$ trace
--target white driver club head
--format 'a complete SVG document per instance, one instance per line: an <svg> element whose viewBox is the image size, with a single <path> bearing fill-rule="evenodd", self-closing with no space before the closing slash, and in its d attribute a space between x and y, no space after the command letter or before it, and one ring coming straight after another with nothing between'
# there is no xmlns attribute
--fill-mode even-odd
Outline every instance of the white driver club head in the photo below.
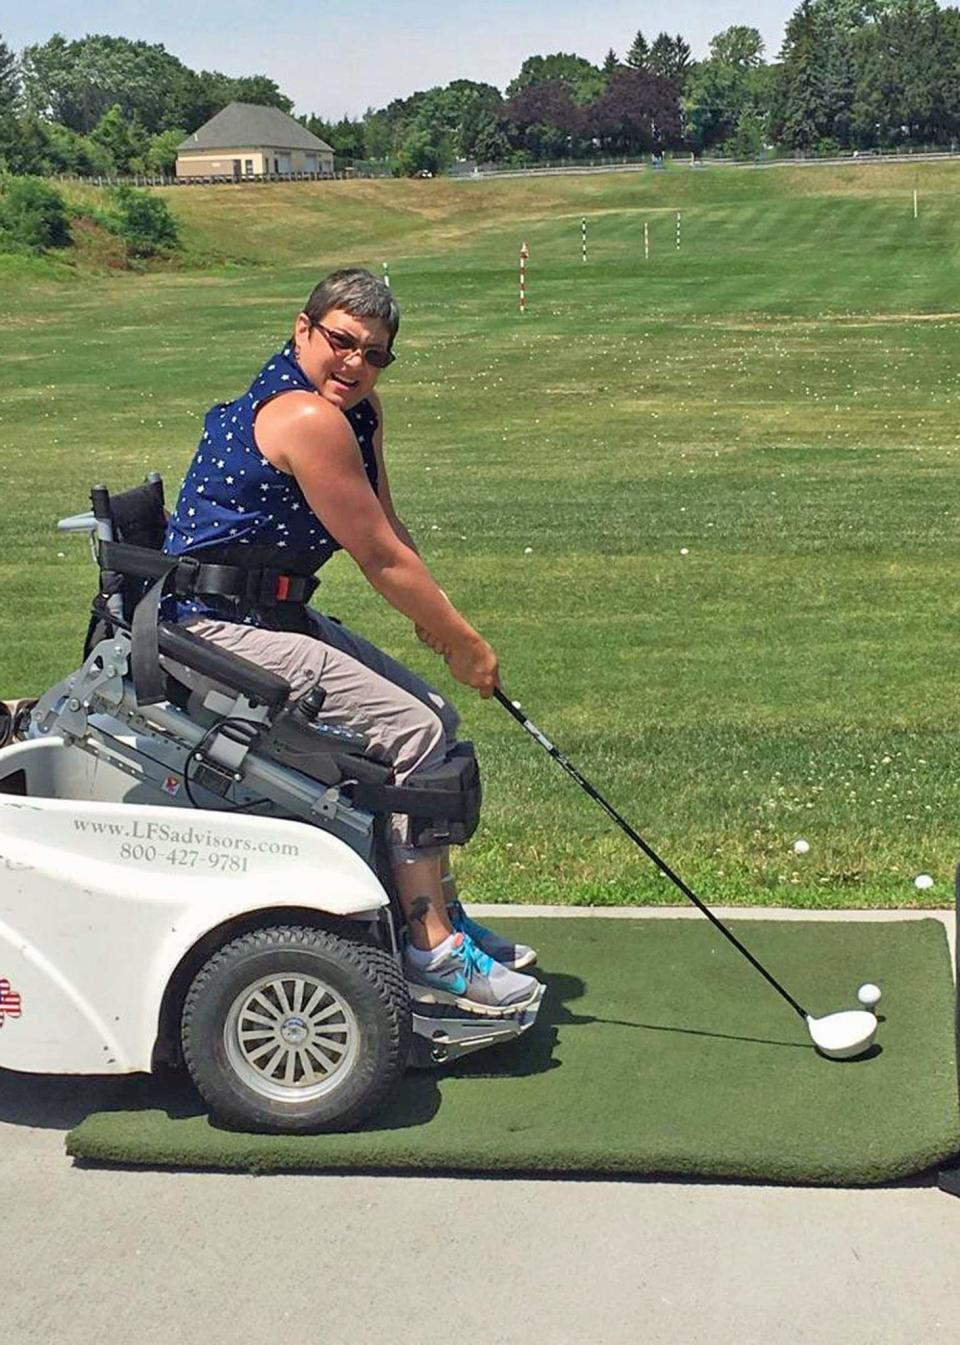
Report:
<svg viewBox="0 0 960 1345"><path fill-rule="evenodd" d="M834 1013L818 1018L808 1015L806 1019L809 1033L815 1047L824 1056L834 1059L852 1059L865 1053L873 1044L879 1022L873 1013L862 1009Z"/></svg>

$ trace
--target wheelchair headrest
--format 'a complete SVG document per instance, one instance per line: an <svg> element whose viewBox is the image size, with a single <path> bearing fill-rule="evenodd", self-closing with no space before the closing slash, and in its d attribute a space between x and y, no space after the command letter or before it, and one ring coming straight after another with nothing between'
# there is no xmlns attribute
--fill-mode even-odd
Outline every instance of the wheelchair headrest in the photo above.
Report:
<svg viewBox="0 0 960 1345"><path fill-rule="evenodd" d="M157 550L162 548L166 527L163 485L159 477L120 493L110 495L110 509L114 524L115 540L129 544Z"/></svg>

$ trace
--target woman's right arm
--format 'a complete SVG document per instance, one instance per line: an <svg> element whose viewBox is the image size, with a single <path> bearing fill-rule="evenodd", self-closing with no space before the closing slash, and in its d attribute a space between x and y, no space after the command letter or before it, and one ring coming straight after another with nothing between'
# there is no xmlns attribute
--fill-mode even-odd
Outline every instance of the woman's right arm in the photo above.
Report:
<svg viewBox="0 0 960 1345"><path fill-rule="evenodd" d="M421 558L397 536L366 476L353 431L341 411L313 395L290 393L265 406L257 418L256 439L271 462L295 477L309 505L331 535L348 551L372 586L396 609L427 631L447 652L445 657L453 677L489 696L498 684L498 663L493 649L460 614L434 580Z"/></svg>

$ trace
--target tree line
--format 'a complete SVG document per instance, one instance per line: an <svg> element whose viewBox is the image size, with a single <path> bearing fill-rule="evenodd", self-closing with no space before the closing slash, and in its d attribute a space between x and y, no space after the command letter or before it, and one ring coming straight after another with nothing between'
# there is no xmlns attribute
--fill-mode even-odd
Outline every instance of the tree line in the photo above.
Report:
<svg viewBox="0 0 960 1345"><path fill-rule="evenodd" d="M179 142L232 101L267 104L291 113L293 104L266 75L233 78L214 71L194 72L160 45L94 34L72 42L57 33L47 43L30 46L15 55L0 36L0 166L15 174L75 173L81 175L172 173Z"/></svg>
<svg viewBox="0 0 960 1345"><path fill-rule="evenodd" d="M560 160L682 151L754 157L769 148L806 154L951 144L960 138L960 10L929 0L802 0L788 21L777 59L769 61L758 29L736 24L713 36L706 59L696 62L683 35L662 32L648 40L641 30L620 56L612 48L599 66L571 52L529 56L504 92L491 85L462 78L335 122L304 115L300 122L334 148L337 166L375 165L398 174L442 171L457 159L515 167ZM170 172L179 141L232 100L263 103L291 111L292 103L266 75L233 79L216 72L193 72L161 46L101 35L70 42L59 35L14 55L0 38L0 165L15 173Z"/></svg>

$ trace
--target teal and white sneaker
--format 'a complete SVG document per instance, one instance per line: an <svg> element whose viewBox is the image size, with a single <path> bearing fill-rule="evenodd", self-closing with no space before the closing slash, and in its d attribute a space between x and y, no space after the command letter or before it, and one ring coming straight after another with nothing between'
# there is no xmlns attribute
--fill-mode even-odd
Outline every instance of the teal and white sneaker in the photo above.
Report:
<svg viewBox="0 0 960 1345"><path fill-rule="evenodd" d="M516 972L535 965L537 961L537 952L531 947L504 939L469 917L460 901L456 900L446 907L454 929L468 935L483 952L505 967Z"/></svg>
<svg viewBox="0 0 960 1345"><path fill-rule="evenodd" d="M465 933L456 931L437 948L428 952L418 950L407 944L404 951L404 969L411 998L414 1002L455 1006L466 1011L486 1016L500 1017L515 1014L535 1004L544 989L537 980L510 970L488 955Z"/></svg>

